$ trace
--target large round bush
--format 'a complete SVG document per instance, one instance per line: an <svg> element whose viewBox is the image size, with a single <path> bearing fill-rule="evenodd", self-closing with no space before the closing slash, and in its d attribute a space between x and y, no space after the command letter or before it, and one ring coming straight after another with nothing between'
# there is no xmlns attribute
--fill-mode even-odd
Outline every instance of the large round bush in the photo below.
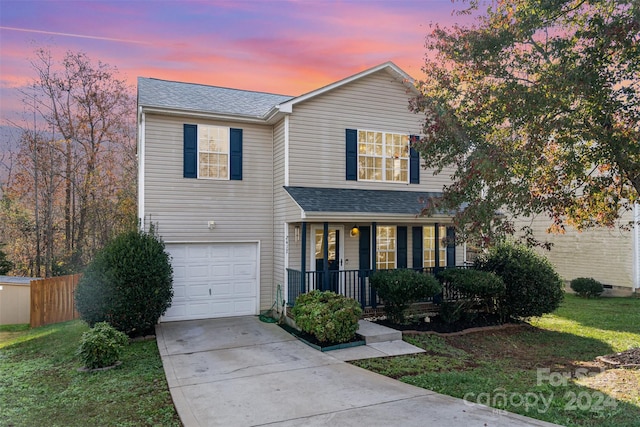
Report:
<svg viewBox="0 0 640 427"><path fill-rule="evenodd" d="M302 330L313 335L321 342L344 343L354 338L359 325L358 321L362 313L362 309L356 300L328 291L315 290L297 297L291 313L297 326Z"/></svg>
<svg viewBox="0 0 640 427"><path fill-rule="evenodd" d="M152 333L157 321L170 305L173 294L172 285L172 268L162 240L152 231L132 231L120 235L103 249L86 268L77 288L75 298L77 308L82 318L91 326L98 322L106 321L114 327L130 336L137 336Z"/></svg>
<svg viewBox="0 0 640 427"><path fill-rule="evenodd" d="M531 249L509 243L503 243L492 248L486 256L480 257L476 260L475 267L480 270L493 272L502 278L506 287L505 293L501 303L501 309L504 316L514 318L523 318L542 315L553 311L558 308L564 297L563 282L548 260Z"/></svg>

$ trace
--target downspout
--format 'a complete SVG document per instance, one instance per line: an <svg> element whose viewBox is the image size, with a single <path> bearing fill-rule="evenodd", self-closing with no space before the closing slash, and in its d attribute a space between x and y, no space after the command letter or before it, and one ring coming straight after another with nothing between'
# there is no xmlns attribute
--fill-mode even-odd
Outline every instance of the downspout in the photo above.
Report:
<svg viewBox="0 0 640 427"><path fill-rule="evenodd" d="M290 179L289 176L289 151L290 147L289 126L290 126L288 113L284 118L284 186L289 186Z"/></svg>
<svg viewBox="0 0 640 427"><path fill-rule="evenodd" d="M138 219L139 223L138 226L143 230L145 229L144 218L144 180L145 166L144 162L145 152L145 113L144 115L141 105L138 109L138 143L137 148L138 170Z"/></svg>

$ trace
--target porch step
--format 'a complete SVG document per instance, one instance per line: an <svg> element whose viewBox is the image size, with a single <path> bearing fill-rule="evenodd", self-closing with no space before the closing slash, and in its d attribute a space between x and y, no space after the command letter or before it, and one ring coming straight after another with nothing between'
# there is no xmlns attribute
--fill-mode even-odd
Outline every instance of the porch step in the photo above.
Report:
<svg viewBox="0 0 640 427"><path fill-rule="evenodd" d="M356 333L364 339L366 344L378 343L391 341L402 340L402 332L365 320L359 320L359 328Z"/></svg>

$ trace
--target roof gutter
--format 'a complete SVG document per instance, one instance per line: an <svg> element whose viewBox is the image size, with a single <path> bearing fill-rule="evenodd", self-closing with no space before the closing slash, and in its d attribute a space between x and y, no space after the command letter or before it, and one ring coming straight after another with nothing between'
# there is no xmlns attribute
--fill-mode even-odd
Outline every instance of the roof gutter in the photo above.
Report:
<svg viewBox="0 0 640 427"><path fill-rule="evenodd" d="M140 109L146 113L158 114L172 116L189 117L201 119L207 119L228 121L237 122L252 123L265 124L266 122L265 117L255 116L251 116L235 114L229 114L209 113L192 110L179 109L160 107L141 106Z"/></svg>
<svg viewBox="0 0 640 427"><path fill-rule="evenodd" d="M383 222L387 222L397 224L429 224L435 222L451 222L451 216L443 215L435 215L427 217L410 214L380 213L370 212L309 212L301 209L302 212L301 219L335 222L346 222L348 223L356 221Z"/></svg>

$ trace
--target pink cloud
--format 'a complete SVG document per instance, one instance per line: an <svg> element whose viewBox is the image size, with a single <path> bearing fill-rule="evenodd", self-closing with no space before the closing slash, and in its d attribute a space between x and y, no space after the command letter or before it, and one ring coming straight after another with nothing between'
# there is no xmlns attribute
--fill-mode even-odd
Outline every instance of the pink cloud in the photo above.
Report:
<svg viewBox="0 0 640 427"><path fill-rule="evenodd" d="M314 1L288 1L266 2L250 1L180 2L166 1L151 9L148 2L18 2L3 0L1 5L0 26L38 30L30 33L0 29L2 38L0 70L0 87L5 95L7 88L25 85L33 75L25 58L32 55L34 38L41 45L52 45L58 59L65 50L82 50L92 58L117 67L129 84L135 85L136 76L144 76L293 95L304 93L386 61L391 60L415 78L419 78L424 56L424 39L430 22L450 22L459 19L451 16L452 5L449 0L376 2L344 1L336 2ZM4 115L8 102L2 99L0 118Z"/></svg>

